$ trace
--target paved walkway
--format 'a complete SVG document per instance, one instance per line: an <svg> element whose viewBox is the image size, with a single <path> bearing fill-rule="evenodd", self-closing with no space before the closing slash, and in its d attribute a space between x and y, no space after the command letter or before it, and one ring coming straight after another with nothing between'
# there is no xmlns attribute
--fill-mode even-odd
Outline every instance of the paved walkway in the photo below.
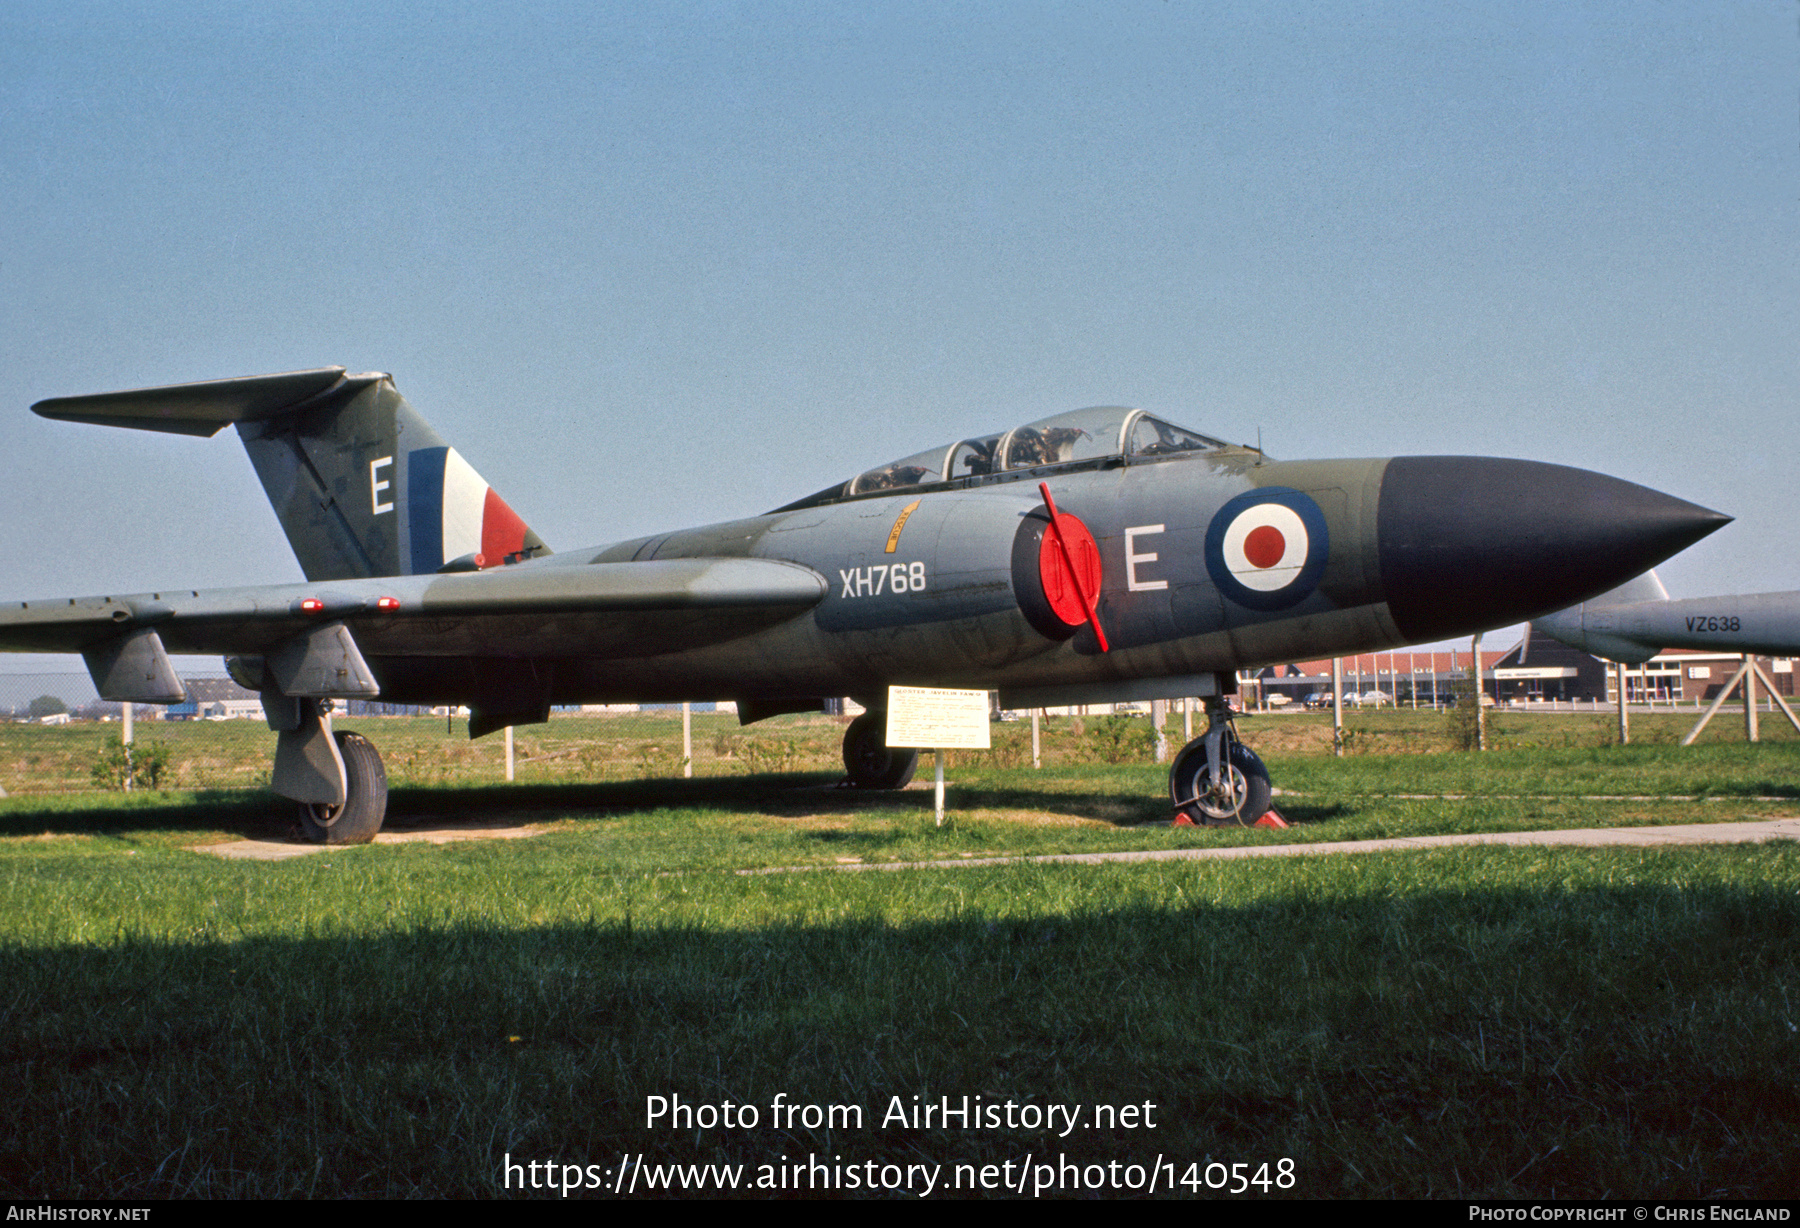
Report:
<svg viewBox="0 0 1800 1228"><path fill-rule="evenodd" d="M1628 795L1614 794L1592 795L1542 794L1388 793L1365 793L1356 795L1336 794L1337 798L1395 800L1435 800L1458 801L1466 800L1603 801L1638 802L1654 801L1661 802L1794 803L1797 799L1791 796L1730 795L1726 794L1704 795ZM1307 798L1309 794L1284 791L1278 788L1271 791L1274 798Z"/></svg>
<svg viewBox="0 0 1800 1228"><path fill-rule="evenodd" d="M1089 864L1184 860L1213 860L1373 852L1472 845L1536 846L1645 847L1800 840L1800 817L1728 823L1464 834L1307 843L1257 844L1225 847L1147 850L1027 856L962 858L911 862L859 862L737 870L746 875L832 870L853 871L992 866L1027 862ZM539 830L525 825L491 825L475 826L448 825L382 832L374 839L377 844L429 843L440 844L464 840L526 838ZM346 848L293 840L244 840L199 847L195 850L233 859L280 860Z"/></svg>
<svg viewBox="0 0 1800 1228"><path fill-rule="evenodd" d="M373 843L382 844L423 843L442 844L456 841L480 839L509 839L529 837L537 834L537 829L520 826L470 826L436 827L380 832ZM325 845L295 840L243 840L213 845L197 846L195 850L231 859L279 860L354 847L343 845Z"/></svg>
<svg viewBox="0 0 1800 1228"><path fill-rule="evenodd" d="M1008 857L972 858L917 862L881 862L743 870L740 874L784 873L817 870L861 871L990 866L1018 863L1059 863L1088 864L1182 860L1214 860L1332 854L1348 854L1471 845L1546 846L1658 846L1764 842L1777 839L1800 840L1800 817L1733 823L1464 834L1293 844L1261 844L1244 846Z"/></svg>

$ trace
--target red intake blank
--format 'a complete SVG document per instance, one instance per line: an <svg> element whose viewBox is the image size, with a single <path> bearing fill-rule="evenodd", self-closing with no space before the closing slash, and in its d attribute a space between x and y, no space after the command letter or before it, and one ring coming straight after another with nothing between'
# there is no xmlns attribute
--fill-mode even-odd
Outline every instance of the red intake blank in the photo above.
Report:
<svg viewBox="0 0 1800 1228"><path fill-rule="evenodd" d="M1077 626L1085 622L1092 626L1101 652L1108 652L1109 644L1098 620L1095 605L1103 575L1097 543L1083 522L1073 515L1058 512L1046 483L1040 483L1040 490L1050 514L1051 523L1040 548L1039 569L1045 595L1054 613L1067 625Z"/></svg>

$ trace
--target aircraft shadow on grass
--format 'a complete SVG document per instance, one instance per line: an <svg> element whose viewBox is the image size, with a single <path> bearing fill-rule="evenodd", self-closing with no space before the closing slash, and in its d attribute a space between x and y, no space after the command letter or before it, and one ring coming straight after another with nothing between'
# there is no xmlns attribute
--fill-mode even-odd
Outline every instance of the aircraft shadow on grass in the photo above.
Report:
<svg viewBox="0 0 1800 1228"><path fill-rule="evenodd" d="M1671 1197L1791 1194L1791 1135L1800 1113L1788 1059L1777 986L1800 937L1800 903L1771 884L1562 882L1547 891L1474 880L1452 889L1371 890L1368 883L1229 906L1087 899L1024 916L992 916L958 898L957 917L888 922L880 910L909 887L867 875L868 917L719 926L695 922L676 896L666 916L596 880L601 921L508 925L454 922L302 937L220 935L0 949L0 973L17 995L0 1069L17 1071L13 1148L0 1159L0 1194L35 1198L89 1172L115 1197L244 1193L248 1178L323 1196L493 1193L502 1150L540 1156L580 1139L587 1155L646 1152L651 1160L694 1160L693 1131L646 1131L642 1114L650 1094L767 1105L777 1090L800 1102L862 1104L864 1130L724 1131L705 1137L706 1158L755 1164L795 1150L906 1162L935 1147L962 1163L1018 1158L1019 1132L883 1129L884 1105L950 1089L1002 1100L1158 1104L1156 1146L1172 1154L1309 1154L1308 1187L1357 1192L1370 1180L1332 1158L1350 1155L1374 1173L1382 1135L1395 1140L1380 1170L1428 1178L1433 1154L1472 1145L1460 1175L1438 1174L1437 1192L1597 1196L1609 1181ZM1098 1129L1058 1142L1074 1159L1115 1160L1147 1146L1144 1135ZM1144 1070L1146 1014L1161 1033L1190 1037L1185 1057ZM1636 992L1594 992L1595 968L1632 986ZM70 1104L115 1094L108 1113L69 1112ZM1577 1134L1601 1140L1560 1159L1557 1142Z"/></svg>
<svg viewBox="0 0 1800 1228"><path fill-rule="evenodd" d="M389 827L401 831L546 821L558 818L617 818L669 810L796 819L852 814L930 817L935 805L931 789L875 791L836 787L832 776L817 773L702 778L468 787L396 787L389 793ZM193 829L233 831L250 838L284 838L294 830L284 813L271 809L267 792L212 790L160 804L152 793L134 806L27 806L28 798L15 798L15 808L0 815L0 836L103 834ZM1170 807L1164 798L1120 791L1040 792L1020 787L951 784L947 798L952 811L1024 811L1069 820L1087 820L1122 827L1167 822ZM1353 808L1340 803L1283 804L1279 813L1291 825L1309 825L1348 815ZM851 832L814 832L819 840L850 840Z"/></svg>

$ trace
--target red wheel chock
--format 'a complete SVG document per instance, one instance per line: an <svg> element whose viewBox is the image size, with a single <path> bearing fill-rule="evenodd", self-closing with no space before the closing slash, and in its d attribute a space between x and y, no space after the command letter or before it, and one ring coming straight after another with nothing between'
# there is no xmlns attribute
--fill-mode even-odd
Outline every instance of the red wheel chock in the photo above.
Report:
<svg viewBox="0 0 1800 1228"><path fill-rule="evenodd" d="M1250 826L1275 829L1288 829L1291 825L1272 807ZM1184 812L1177 812L1170 826L1199 826Z"/></svg>

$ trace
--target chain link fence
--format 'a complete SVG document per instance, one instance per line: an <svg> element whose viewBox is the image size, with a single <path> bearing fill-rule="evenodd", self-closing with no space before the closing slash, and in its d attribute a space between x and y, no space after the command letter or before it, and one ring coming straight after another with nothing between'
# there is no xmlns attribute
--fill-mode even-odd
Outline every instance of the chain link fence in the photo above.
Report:
<svg viewBox="0 0 1800 1228"><path fill-rule="evenodd" d="M71 672L0 675L0 788L11 794L123 788L127 773L123 757L124 705L99 699L87 674ZM193 790L250 789L266 787L275 743L255 693L245 691L222 674L188 674L186 705L132 705L132 755L138 787ZM512 770L517 781L548 783L681 776L684 769L683 723L680 705L556 710L549 722L515 729ZM471 741L465 712L356 701L338 705L334 726L363 733L382 754L390 785L483 784L506 780L506 739L499 733ZM746 729L731 712L694 704L690 718L689 763L695 776L838 769L844 718L816 715L779 717Z"/></svg>

